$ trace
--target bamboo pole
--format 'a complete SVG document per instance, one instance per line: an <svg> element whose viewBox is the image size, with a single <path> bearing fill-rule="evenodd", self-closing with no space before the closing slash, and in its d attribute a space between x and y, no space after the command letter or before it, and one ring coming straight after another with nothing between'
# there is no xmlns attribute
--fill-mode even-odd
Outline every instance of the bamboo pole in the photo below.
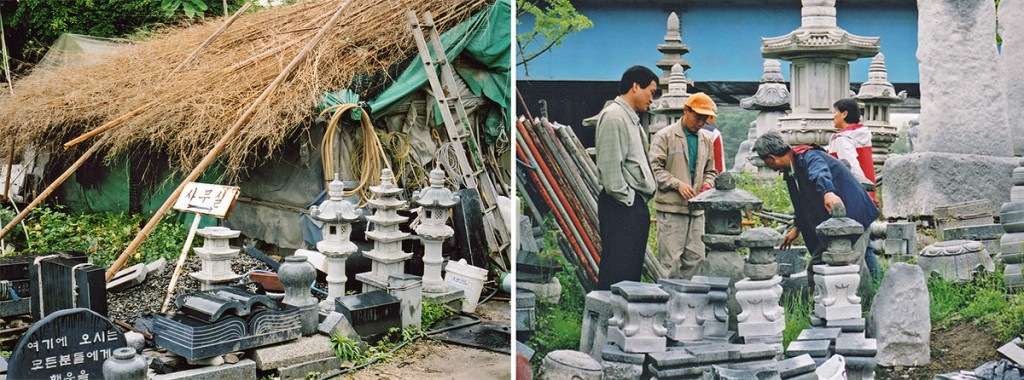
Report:
<svg viewBox="0 0 1024 380"><path fill-rule="evenodd" d="M104 137L95 143L76 161L60 176L42 192L12 220L8 223L0 233L0 240L5 236L22 220L28 215L30 211L45 199L80 167L91 155L95 153L98 149L108 138Z"/></svg>
<svg viewBox="0 0 1024 380"><path fill-rule="evenodd" d="M4 193L0 197L3 201L7 201L11 192L11 183L13 167L13 161L15 157L15 142L13 138L10 144L10 151L7 163L6 172L6 178L5 182Z"/></svg>
<svg viewBox="0 0 1024 380"><path fill-rule="evenodd" d="M196 180L199 176L217 157L262 104L306 57L312 49L323 37L330 28L337 22L350 0L343 0L331 18L310 40L289 64L280 73L274 80L229 129L192 171L179 185L150 220L113 264L106 274L106 281L110 280L124 264L131 255L141 244L171 207L180 195L187 184Z"/></svg>
<svg viewBox="0 0 1024 380"><path fill-rule="evenodd" d="M171 72L176 73L192 62L196 58L198 57L199 53L207 47L215 39L228 29L227 28L239 18L252 4L251 2L247 2L229 18L224 23L221 27L220 27L204 41L183 61ZM225 2L225 9L224 7L225 17L227 17L227 8Z"/></svg>
<svg viewBox="0 0 1024 380"><path fill-rule="evenodd" d="M94 129L64 144L64 148L66 149L119 125L128 119L148 110L157 104L157 101L153 100L129 112Z"/></svg>

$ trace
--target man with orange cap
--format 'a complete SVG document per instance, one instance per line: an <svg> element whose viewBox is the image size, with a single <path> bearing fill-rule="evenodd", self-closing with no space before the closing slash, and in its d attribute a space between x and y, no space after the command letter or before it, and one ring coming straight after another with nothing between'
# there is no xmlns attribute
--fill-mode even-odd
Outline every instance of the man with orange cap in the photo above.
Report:
<svg viewBox="0 0 1024 380"><path fill-rule="evenodd" d="M699 193L712 187L718 173L714 160L714 136L704 126L713 122L717 114L717 108L713 100L703 93L689 95L684 104L684 115L680 121L657 132L652 139L649 157L657 188L654 199L654 208L657 212L658 261L668 270L670 278L690 279L697 273L705 257L705 247L701 237L704 232L704 210L689 210L688 201Z"/></svg>

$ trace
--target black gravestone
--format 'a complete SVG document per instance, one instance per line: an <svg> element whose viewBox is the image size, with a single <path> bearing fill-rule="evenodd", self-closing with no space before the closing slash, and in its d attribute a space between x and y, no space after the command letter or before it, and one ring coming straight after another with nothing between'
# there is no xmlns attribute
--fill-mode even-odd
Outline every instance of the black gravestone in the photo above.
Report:
<svg viewBox="0 0 1024 380"><path fill-rule="evenodd" d="M336 311L342 313L348 320L356 332L362 337L367 337L388 332L392 328L401 328L401 305L399 300L395 297L383 290L379 290L355 295L336 298Z"/></svg>
<svg viewBox="0 0 1024 380"><path fill-rule="evenodd" d="M90 309L78 308L54 312L32 325L18 343L10 359L9 365L8 378L14 380L20 379L81 378L102 379L102 364L112 353L114 349L127 346L125 338L108 319Z"/></svg>
<svg viewBox="0 0 1024 380"><path fill-rule="evenodd" d="M79 253L67 253L63 252L54 256L38 259L37 263L30 266L30 278L32 295L31 312L33 319L39 320L55 311L74 308L87 308L105 316L107 312L106 287L104 269L85 262L85 256Z"/></svg>

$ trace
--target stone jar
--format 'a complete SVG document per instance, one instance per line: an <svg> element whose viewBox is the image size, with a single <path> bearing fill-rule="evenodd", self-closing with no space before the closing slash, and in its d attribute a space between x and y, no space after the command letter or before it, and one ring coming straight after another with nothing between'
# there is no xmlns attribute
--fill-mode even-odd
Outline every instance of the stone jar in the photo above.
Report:
<svg viewBox="0 0 1024 380"><path fill-rule="evenodd" d="M122 347L114 350L112 356L103 362L102 369L103 378L107 380L145 380L147 377L148 367L144 358L136 353L135 349L128 347Z"/></svg>
<svg viewBox="0 0 1024 380"><path fill-rule="evenodd" d="M316 303L316 299L310 295L309 287L316 278L316 270L314 266L307 261L307 257L301 256L288 256L278 269L278 277L284 286L285 296L282 302L289 305L300 307Z"/></svg>

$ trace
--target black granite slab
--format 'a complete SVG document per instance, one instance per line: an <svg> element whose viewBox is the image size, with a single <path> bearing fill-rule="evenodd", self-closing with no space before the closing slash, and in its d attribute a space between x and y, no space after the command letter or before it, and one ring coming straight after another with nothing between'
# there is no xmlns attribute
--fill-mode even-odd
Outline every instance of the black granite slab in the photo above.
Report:
<svg viewBox="0 0 1024 380"><path fill-rule="evenodd" d="M189 360L203 359L241 350L264 346L295 339L301 336L302 325L299 309L289 305L277 304L277 308L256 307L247 318L229 315L213 323L206 322L184 315L178 315L170 318L160 315L154 316L154 340L156 344Z"/></svg>
<svg viewBox="0 0 1024 380"><path fill-rule="evenodd" d="M378 290L350 296L336 298L336 311L342 313L349 321L355 330L360 336L365 337L388 332L392 328L401 328L400 300L383 290Z"/></svg>

